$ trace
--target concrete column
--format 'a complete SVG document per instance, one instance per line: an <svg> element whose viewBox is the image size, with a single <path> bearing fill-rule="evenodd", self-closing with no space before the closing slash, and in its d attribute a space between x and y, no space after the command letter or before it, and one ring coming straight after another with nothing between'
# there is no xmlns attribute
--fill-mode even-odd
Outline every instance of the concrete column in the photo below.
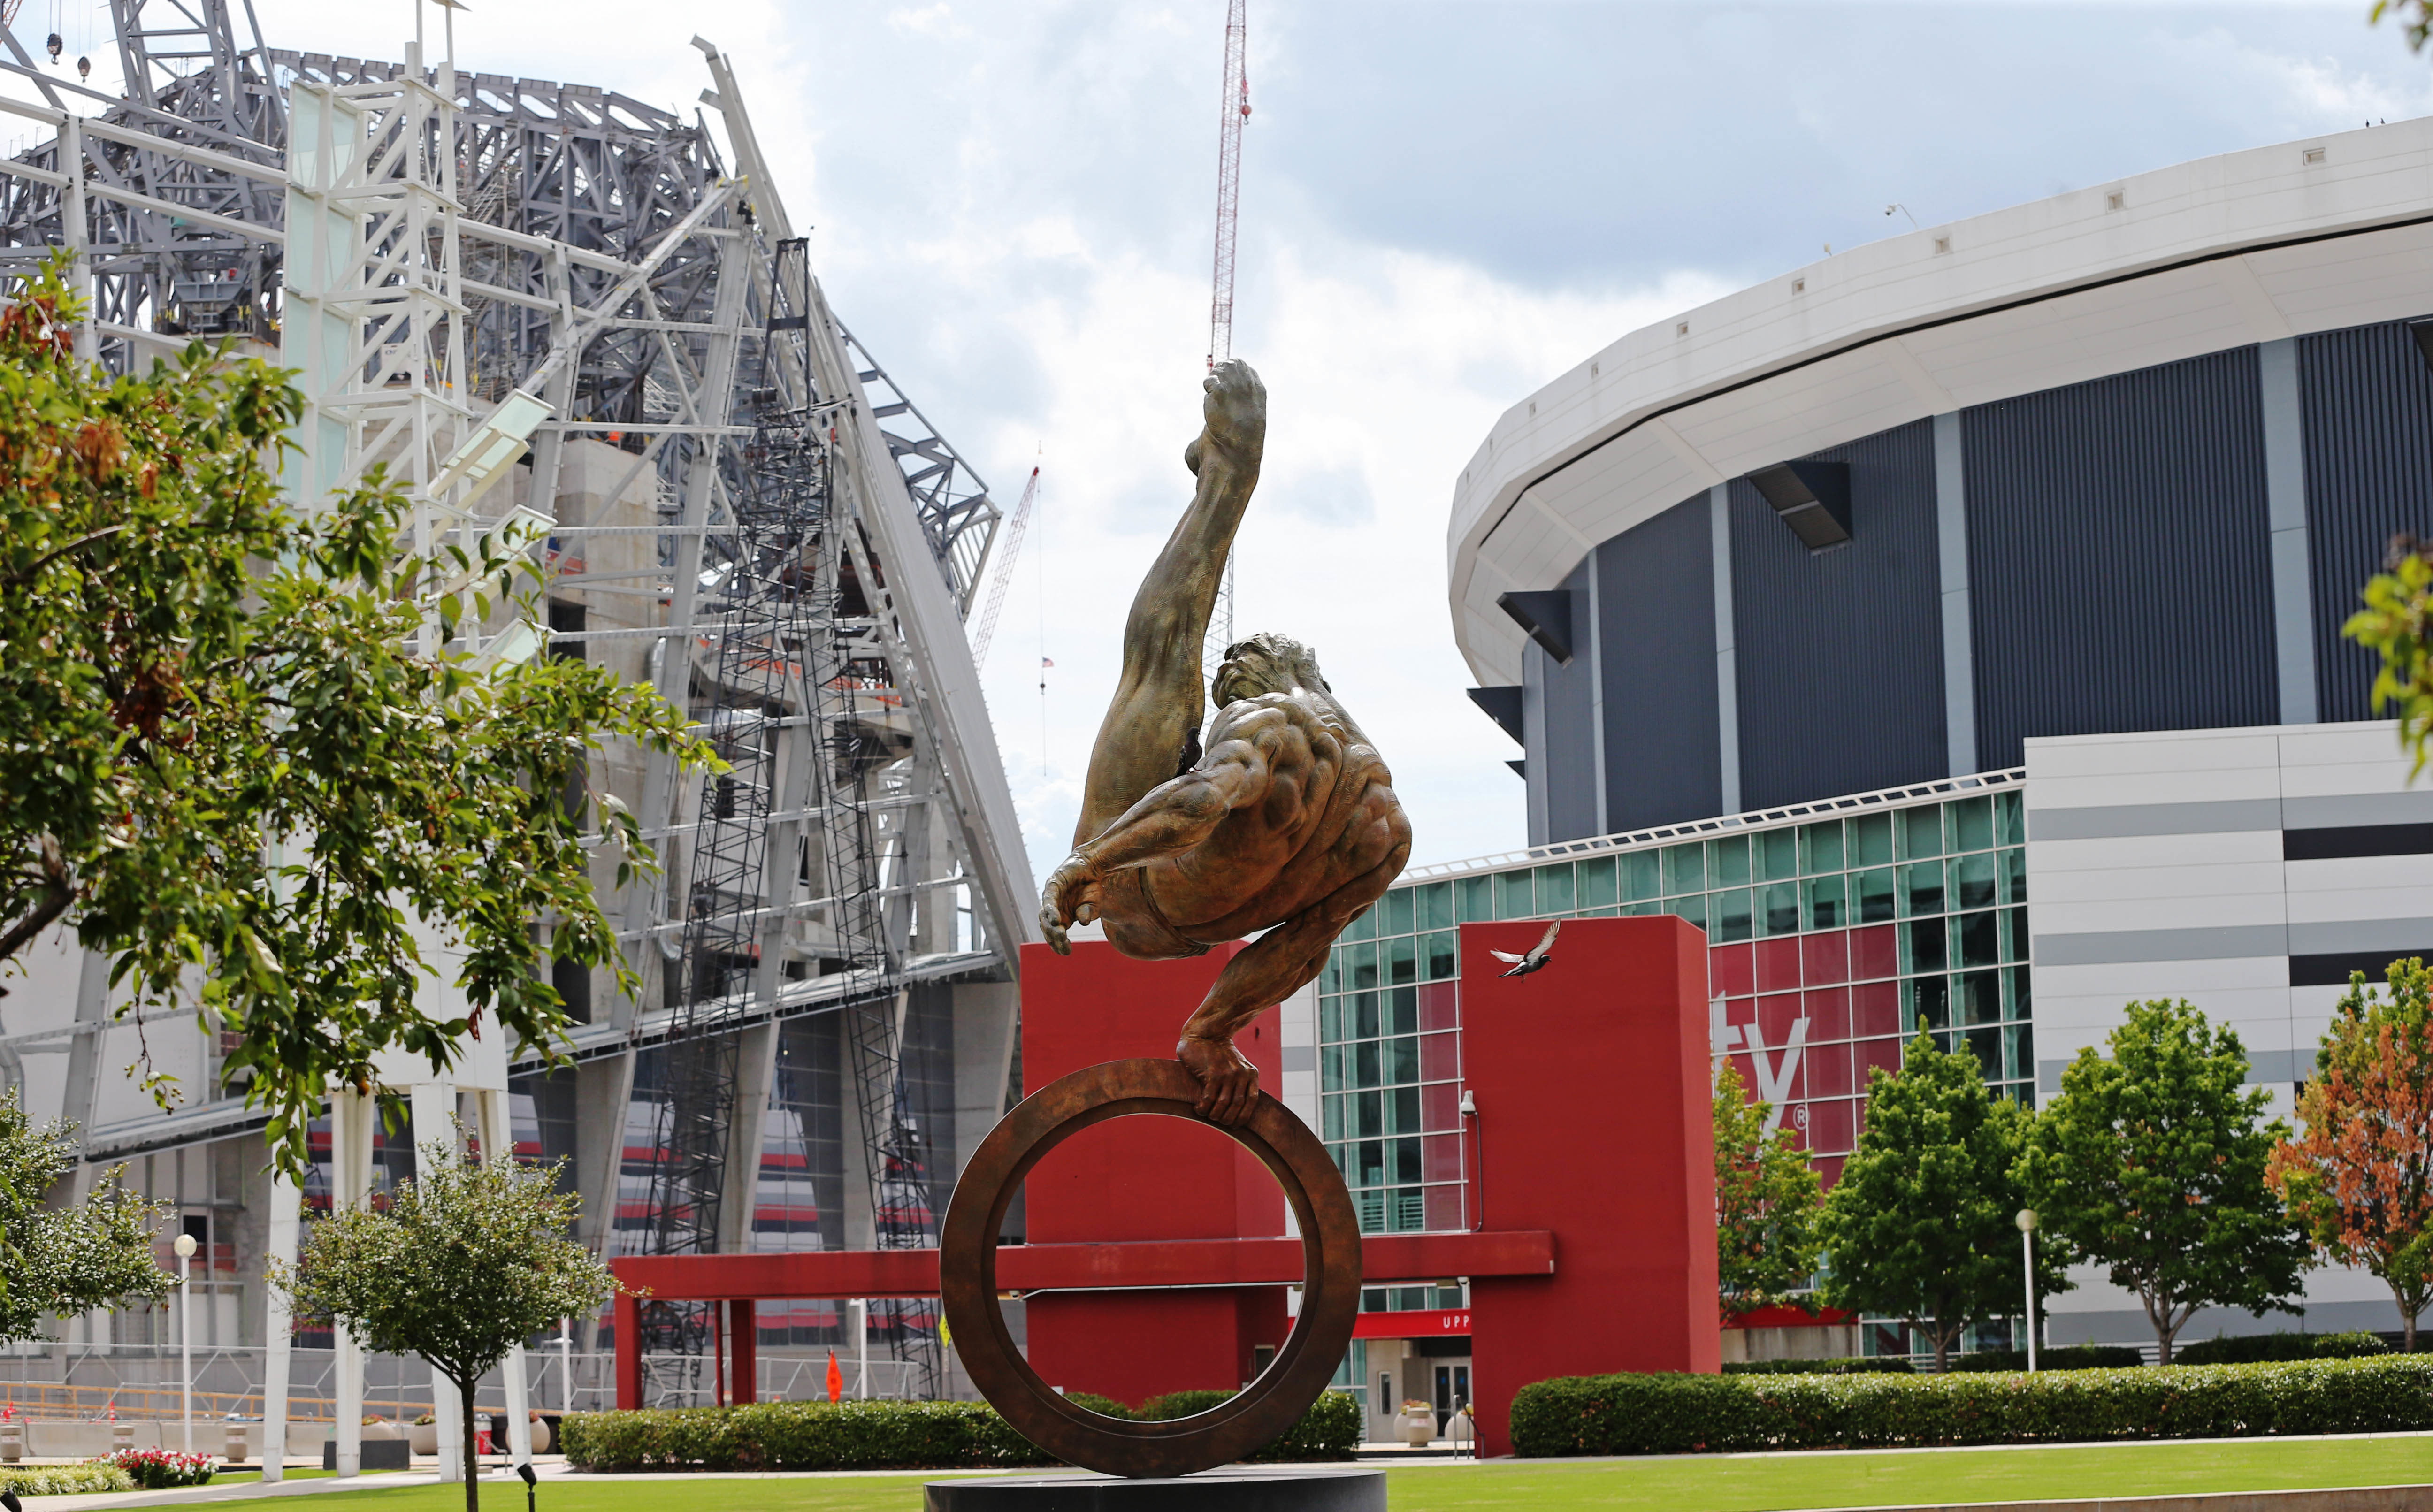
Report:
<svg viewBox="0 0 2433 1512"><path fill-rule="evenodd" d="M778 1025L773 1019L749 1026L739 1031L738 1085L728 1137L720 1210L719 1250L723 1253L743 1253L752 1250L753 1224L778 1040Z"/></svg>
<svg viewBox="0 0 2433 1512"><path fill-rule="evenodd" d="M1737 702L1736 649L1728 484L1717 484L1710 489L1713 596L1714 601L1721 794L1720 813L1739 813L1743 807Z"/></svg>
<svg viewBox="0 0 2433 1512"><path fill-rule="evenodd" d="M1016 983L956 983L952 988L956 1086L955 1144L958 1178L977 1147L1002 1116L1015 1043L1019 993Z"/></svg>
<svg viewBox="0 0 2433 1512"><path fill-rule="evenodd" d="M290 1307L284 1295L275 1287L267 1290L265 1312L265 1344L264 1405L262 1438L263 1474L264 1482L277 1482L281 1478L288 1414L293 1336ZM300 1190L283 1176L273 1174L270 1186L266 1257L292 1266L297 1257L299 1237Z"/></svg>
<svg viewBox="0 0 2433 1512"><path fill-rule="evenodd" d="M507 1453L514 1464L530 1464L532 1453L525 1350L519 1343L512 1349L502 1367ZM476 1120L484 1161L512 1161L514 1145L507 1092L502 1089L486 1089L474 1092Z"/></svg>
<svg viewBox="0 0 2433 1512"><path fill-rule="evenodd" d="M1947 737L1948 775L1960 776L1979 770L1973 700L1973 648L1961 416L1956 411L1933 416L1933 434Z"/></svg>
<svg viewBox="0 0 2433 1512"><path fill-rule="evenodd" d="M451 1082L429 1082L413 1085L409 1094L418 1168L434 1157L449 1164L458 1159L459 1145L456 1132L456 1090ZM456 1385L434 1367L431 1378L441 1478L445 1482L462 1482L464 1436L471 1427L463 1421Z"/></svg>
<svg viewBox="0 0 2433 1512"><path fill-rule="evenodd" d="M2296 338L2285 338L2259 344L2259 374L2264 439L2280 715L2283 723L2313 723L2321 718L2312 650L2311 563L2306 511L2304 433L2300 399Z"/></svg>
<svg viewBox="0 0 2433 1512"><path fill-rule="evenodd" d="M372 1125L376 1111L375 1100L348 1087L333 1092L331 1108L332 1188L332 1215L366 1205L370 1194ZM335 1472L342 1478L360 1473L365 1368L365 1356L360 1343L343 1324L335 1326Z"/></svg>

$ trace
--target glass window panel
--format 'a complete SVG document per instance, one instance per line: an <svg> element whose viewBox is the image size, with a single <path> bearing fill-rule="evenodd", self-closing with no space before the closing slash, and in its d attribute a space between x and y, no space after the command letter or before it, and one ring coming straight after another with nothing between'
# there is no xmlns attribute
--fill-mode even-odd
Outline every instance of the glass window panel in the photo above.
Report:
<svg viewBox="0 0 2433 1512"><path fill-rule="evenodd" d="M1528 917L1534 912L1531 872L1523 870L1495 874L1496 915L1497 919L1516 919Z"/></svg>
<svg viewBox="0 0 2433 1512"><path fill-rule="evenodd" d="M2001 910L2001 959L2006 963L2025 961L2030 954L2027 910L2023 907Z"/></svg>
<svg viewBox="0 0 2433 1512"><path fill-rule="evenodd" d="M1901 868L1901 912L1903 917L1916 917L1940 913L1944 908L1944 867L1938 860L1908 864Z"/></svg>
<svg viewBox="0 0 2433 1512"><path fill-rule="evenodd" d="M1383 900L1383 915L1380 926L1380 935L1407 934L1415 929L1414 893L1407 887L1389 890Z"/></svg>
<svg viewBox="0 0 2433 1512"><path fill-rule="evenodd" d="M1414 988L1399 988L1387 993L1387 1021L1384 1027L1384 1032L1390 1035L1405 1035L1418 1032L1418 990Z"/></svg>
<svg viewBox="0 0 2433 1512"><path fill-rule="evenodd" d="M1667 909L1661 900L1652 899L1624 904L1617 911L1620 916L1642 916L1664 913Z"/></svg>
<svg viewBox="0 0 2433 1512"><path fill-rule="evenodd" d="M1352 1039L1372 1039L1380 1032L1380 994L1373 991L1354 994L1351 999L1353 1005L1350 1027L1353 1031Z"/></svg>
<svg viewBox="0 0 2433 1512"><path fill-rule="evenodd" d="M1419 1055L1417 1036L1404 1036L1383 1042L1387 1049L1385 1060L1385 1084L1397 1086L1419 1081ZM1999 1015L1999 999L1995 1007Z"/></svg>
<svg viewBox="0 0 2433 1512"><path fill-rule="evenodd" d="M1710 842L1708 858L1709 887L1714 889L1744 885L1751 880L1747 837L1733 837Z"/></svg>
<svg viewBox="0 0 2433 1512"><path fill-rule="evenodd" d="M1344 1108L1345 1098L1339 1096L1330 1096L1322 1098L1322 1118L1324 1137L1329 1140L1337 1140L1343 1137Z"/></svg>
<svg viewBox="0 0 2433 1512"><path fill-rule="evenodd" d="M1494 879L1490 876L1472 876L1458 879L1455 886L1456 897L1457 922L1486 921L1494 918L1492 896Z"/></svg>
<svg viewBox="0 0 2433 1512"><path fill-rule="evenodd" d="M1394 1140L1392 1152L1393 1164L1390 1179L1397 1183L1417 1184L1422 1180L1421 1142L1417 1137Z"/></svg>
<svg viewBox="0 0 2433 1512"><path fill-rule="evenodd" d="M1962 974L1957 979L1957 997L1956 1011L1958 1022L1970 1026L1996 1024L2001 1020L2001 998L1998 973L1993 971L1974 971ZM1989 1070L1998 1070L1999 1062L1998 1058L1989 1063Z"/></svg>
<svg viewBox="0 0 2433 1512"><path fill-rule="evenodd" d="M2033 1080L2036 1078L2032 1026L2023 1023L2011 1026L2005 1030L2006 1051L2005 1074L2013 1079Z"/></svg>
<svg viewBox="0 0 2433 1512"><path fill-rule="evenodd" d="M1382 1062L1381 1041L1364 1041L1353 1047L1353 1083L1358 1088L1374 1088L1380 1086Z"/></svg>
<svg viewBox="0 0 2433 1512"><path fill-rule="evenodd" d="M1846 879L1841 874L1811 878L1802 884L1806 927L1818 930L1842 928L1850 922L1846 900Z"/></svg>
<svg viewBox="0 0 2433 1512"><path fill-rule="evenodd" d="M1812 875L1841 871L1844 866L1844 841L1843 826L1841 821L1829 821L1803 825L1799 831L1801 868L1803 875Z"/></svg>
<svg viewBox="0 0 2433 1512"><path fill-rule="evenodd" d="M1679 916L1689 923L1704 929L1708 924L1708 899L1703 893L1686 897L1667 899L1663 911Z"/></svg>
<svg viewBox="0 0 2433 1512"><path fill-rule="evenodd" d="M1749 890L1741 889L1710 894L1710 934L1713 943L1728 943L1752 939L1752 899Z"/></svg>
<svg viewBox="0 0 2433 1512"><path fill-rule="evenodd" d="M1321 1087L1324 1092L1337 1092L1348 1090L1349 1085L1345 1077L1347 1047L1341 1045L1328 1045L1321 1048Z"/></svg>
<svg viewBox="0 0 2433 1512"><path fill-rule="evenodd" d="M1396 985L1414 983L1417 979L1417 943L1410 936L1400 936L1385 942L1383 948L1387 967L1386 976L1389 984Z"/></svg>
<svg viewBox="0 0 2433 1512"><path fill-rule="evenodd" d="M1904 1037L1913 1036L1921 1031L1947 1028L1949 1022L1948 980L1940 976L1909 978L1902 982L1902 1020Z"/></svg>
<svg viewBox="0 0 2433 1512"><path fill-rule="evenodd" d="M1881 867L1855 874L1852 879L1855 908L1859 924L1870 924L1888 922L1896 917L1896 874L1893 868Z"/></svg>
<svg viewBox="0 0 2433 1512"><path fill-rule="evenodd" d="M1414 889L1418 909L1418 927L1424 929L1445 929L1455 926L1453 891L1451 882L1437 882Z"/></svg>
<svg viewBox="0 0 2433 1512"><path fill-rule="evenodd" d="M1776 881L1794 878L1799 875L1797 832L1795 828L1786 827L1763 832L1753 838L1754 857L1757 872L1756 880Z"/></svg>
<svg viewBox="0 0 2433 1512"><path fill-rule="evenodd" d="M2031 972L2028 966L2016 966L2003 971L2006 1015L2012 1019L2026 1019L2032 1017Z"/></svg>
<svg viewBox="0 0 2433 1512"><path fill-rule="evenodd" d="M1417 1134L1421 1129L1421 1089L1415 1085L1405 1085L1385 1094L1392 1132Z"/></svg>
<svg viewBox="0 0 2433 1512"><path fill-rule="evenodd" d="M1423 1082L1448 1081L1458 1076L1457 1036L1450 1032L1434 1032L1420 1036L1421 1076ZM1429 1127L1433 1129L1453 1127L1448 1123L1438 1122L1432 1113Z"/></svg>
<svg viewBox="0 0 2433 1512"><path fill-rule="evenodd" d="M1386 1209L1383 1191L1355 1191L1354 1198L1362 1232L1379 1232L1385 1231Z"/></svg>
<svg viewBox="0 0 2433 1512"><path fill-rule="evenodd" d="M2002 1077L2002 1055L2001 1031L1999 1027L1984 1027L1968 1029L1965 1037L1965 1047L1975 1056L1983 1077L1989 1080L1999 1080Z"/></svg>
<svg viewBox="0 0 2433 1512"><path fill-rule="evenodd" d="M1338 945L1330 949L1320 977L1319 991L1323 994L1336 993L1342 990L1342 980L1344 962L1343 948Z"/></svg>
<svg viewBox="0 0 2433 1512"><path fill-rule="evenodd" d="M1321 996L1319 1011L1319 1038L1322 1043L1337 1042L1346 1037L1343 1032L1343 999L1338 996Z"/></svg>
<svg viewBox="0 0 2433 1512"><path fill-rule="evenodd" d="M2023 904L2027 902L2027 878L2023 849L2011 849L1999 853L1999 866L2000 888L1999 901L2006 904Z"/></svg>
<svg viewBox="0 0 2433 1512"><path fill-rule="evenodd" d="M1631 900L1652 900L1660 896L1663 890L1660 883L1660 861L1659 853L1651 850L1631 853L1619 858L1625 898Z"/></svg>
<svg viewBox="0 0 2433 1512"><path fill-rule="evenodd" d="M1795 934L1800 926L1798 886L1795 882L1781 881L1767 884L1756 891L1759 902L1761 933L1766 937Z"/></svg>
<svg viewBox="0 0 2433 1512"><path fill-rule="evenodd" d="M1536 911L1542 914L1559 914L1571 912L1574 906L1573 867L1570 862L1536 868Z"/></svg>
<svg viewBox="0 0 2433 1512"><path fill-rule="evenodd" d="M1847 821L1848 860L1853 867L1885 864L1894 860L1893 819L1891 814L1873 814Z"/></svg>
<svg viewBox="0 0 2433 1512"><path fill-rule="evenodd" d="M2017 790L1994 794L1997 843L2006 846L2023 845L2025 840L2022 795Z"/></svg>
<svg viewBox="0 0 2433 1512"><path fill-rule="evenodd" d="M1620 901L1616 874L1616 858L1609 856L1583 860L1576 865L1576 905L1582 908L1598 908L1613 906Z"/></svg>
<svg viewBox="0 0 2433 1512"><path fill-rule="evenodd" d="M1995 844L1992 816L1992 800L1989 795L1952 801L1945 806L1946 827L1948 851L1957 852L1991 849Z"/></svg>
<svg viewBox="0 0 2433 1512"><path fill-rule="evenodd" d="M1421 1232L1424 1226L1424 1188L1418 1186L1393 1188L1391 1196L1389 1232Z"/></svg>
<svg viewBox="0 0 2433 1512"><path fill-rule="evenodd" d="M1904 859L1939 856L1943 854L1941 807L1934 804L1898 811L1895 816L1900 842L1900 857Z"/></svg>
<svg viewBox="0 0 2433 1512"><path fill-rule="evenodd" d="M1948 906L1959 909L1980 909L1992 906L1996 900L1995 870L1997 858L1990 852L1981 852L1957 858L1947 863L1949 885Z"/></svg>
<svg viewBox="0 0 2433 1512"><path fill-rule="evenodd" d="M1362 941L1373 939L1376 935L1376 913L1373 908L1364 911L1347 926L1340 938L1351 941Z"/></svg>
<svg viewBox="0 0 2433 1512"><path fill-rule="evenodd" d="M1349 955L1350 985L1356 990L1373 989L1379 984L1377 948L1373 943L1352 946Z"/></svg>
<svg viewBox="0 0 2433 1512"><path fill-rule="evenodd" d="M1425 979L1432 980L1450 979L1457 975L1455 935L1451 929L1430 933L1422 939Z"/></svg>
<svg viewBox="0 0 2433 1512"><path fill-rule="evenodd" d="M1999 963L1998 914L1989 910L1951 916L1950 924L1953 964L1965 967L1991 966Z"/></svg>
<svg viewBox="0 0 2433 1512"><path fill-rule="evenodd" d="M1372 1140L1356 1146L1354 1157L1354 1185L1374 1186L1382 1183L1385 1170L1385 1156L1383 1143Z"/></svg>
<svg viewBox="0 0 2433 1512"><path fill-rule="evenodd" d="M1940 918L1901 925L1901 969L1904 975L1941 972L1947 964L1945 926Z"/></svg>
<svg viewBox="0 0 2433 1512"><path fill-rule="evenodd" d="M1383 1096L1374 1090L1357 1093L1351 1100L1353 1126L1348 1131L1351 1136L1360 1138L1373 1138L1384 1131ZM1375 1175L1365 1175L1363 1184L1374 1184ZM1362 1153L1365 1161L1370 1153L1365 1148Z"/></svg>
<svg viewBox="0 0 2433 1512"><path fill-rule="evenodd" d="M1668 895L1702 892L1705 887L1705 847L1700 843L1666 847L1661 853L1663 890Z"/></svg>

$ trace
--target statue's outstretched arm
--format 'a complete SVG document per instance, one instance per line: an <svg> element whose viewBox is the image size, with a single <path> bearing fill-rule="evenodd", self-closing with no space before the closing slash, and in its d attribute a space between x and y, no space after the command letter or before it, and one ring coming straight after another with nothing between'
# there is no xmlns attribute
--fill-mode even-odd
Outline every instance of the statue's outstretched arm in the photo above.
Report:
<svg viewBox="0 0 2433 1512"><path fill-rule="evenodd" d="M1088 923L1097 917L1096 886L1104 875L1189 850L1206 839L1234 808L1262 800L1273 779L1265 749L1253 740L1232 740L1221 745L1199 766L1154 788L1095 838L1081 844L1051 875L1043 889L1042 926L1049 944L1061 953L1070 953L1065 930L1074 922Z"/></svg>

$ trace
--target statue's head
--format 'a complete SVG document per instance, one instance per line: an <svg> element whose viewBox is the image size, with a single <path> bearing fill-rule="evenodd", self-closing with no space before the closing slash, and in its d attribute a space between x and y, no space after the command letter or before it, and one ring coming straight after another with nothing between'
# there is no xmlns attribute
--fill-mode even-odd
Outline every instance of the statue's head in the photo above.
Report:
<svg viewBox="0 0 2433 1512"><path fill-rule="evenodd" d="M1217 708L1260 694L1284 692L1302 687L1331 693L1311 649L1286 637L1263 632L1230 646L1212 681L1212 697Z"/></svg>

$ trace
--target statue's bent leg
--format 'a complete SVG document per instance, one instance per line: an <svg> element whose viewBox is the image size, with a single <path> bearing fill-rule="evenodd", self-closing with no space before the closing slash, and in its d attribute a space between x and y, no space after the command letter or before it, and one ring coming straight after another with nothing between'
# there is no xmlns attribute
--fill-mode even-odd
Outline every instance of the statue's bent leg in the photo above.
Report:
<svg viewBox="0 0 2433 1512"><path fill-rule="evenodd" d="M1210 426L1190 451L1199 477L1195 496L1136 592L1126 624L1118 686L1093 749L1074 840L1076 847L1096 837L1156 785L1176 776L1186 739L1200 724L1207 698L1201 682L1203 643L1233 540L1256 483L1264 431L1264 392L1247 364L1223 364L1209 380ZM1256 425L1244 439L1238 417L1220 433L1220 408L1256 416Z"/></svg>

